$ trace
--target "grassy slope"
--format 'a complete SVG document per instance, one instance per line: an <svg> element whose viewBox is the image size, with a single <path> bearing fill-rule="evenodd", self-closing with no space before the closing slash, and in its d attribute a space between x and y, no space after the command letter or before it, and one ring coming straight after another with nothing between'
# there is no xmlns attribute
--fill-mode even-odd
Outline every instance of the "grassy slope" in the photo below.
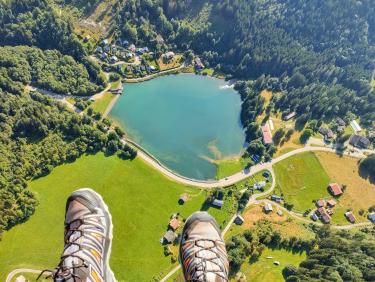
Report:
<svg viewBox="0 0 375 282"><path fill-rule="evenodd" d="M239 172L243 170L246 165L246 161L242 158L234 158L236 159L232 159L216 161L215 163L217 167L217 172L216 179L221 179Z"/></svg>
<svg viewBox="0 0 375 282"><path fill-rule="evenodd" d="M167 179L153 170L140 160L124 161L116 157L105 158L102 153L94 156L82 157L72 164L66 164L55 169L49 176L38 179L30 184L31 190L37 193L40 203L35 214L26 222L13 228L4 234L0 247L0 280L4 281L6 275L13 269L23 267L29 267L37 269L52 268L57 265L63 245L63 226L65 199L74 189L82 187L90 187L101 193L108 204L113 217L114 227L114 237L111 260L111 265L118 279L122 281L150 281L152 277L164 274L171 268L170 257L164 257L159 240L165 231L171 214L179 211L185 218L193 212L200 209L205 196L205 192L178 184ZM178 196L183 192L187 192L192 195L192 199L182 206L177 205ZM220 220L226 217L221 210L208 210Z"/></svg>
<svg viewBox="0 0 375 282"><path fill-rule="evenodd" d="M103 114L113 98L117 95L108 92L104 94L102 98L99 99L94 101L90 106L95 112L99 112Z"/></svg>
<svg viewBox="0 0 375 282"><path fill-rule="evenodd" d="M338 203L334 210L334 214L332 217L333 222L340 224L349 224L344 215L347 209L352 209L358 222L366 221L367 212L362 216L359 215L359 210L362 209L366 211L375 201L375 184L371 184L368 180L361 178L358 172L358 159L345 156L341 157L331 153L323 152L317 152L316 154L331 179L336 182L347 185L347 187L343 195L338 199Z"/></svg>
<svg viewBox="0 0 375 282"><path fill-rule="evenodd" d="M276 282L279 281L284 281L282 274L282 270L285 266L289 264L297 266L306 258L306 253L295 253L284 250L272 249L265 248L262 254L258 260L254 263L250 264L246 261L241 267L240 271L246 275L247 281L257 282L268 281ZM273 262L276 260L280 262L279 266L274 265ZM267 259L266 256L272 256L272 259ZM230 280L235 282L235 279Z"/></svg>
<svg viewBox="0 0 375 282"><path fill-rule="evenodd" d="M313 201L322 197L330 197L327 189L330 179L314 153L308 152L291 157L275 165L274 169L276 174L277 184L275 192L279 194L283 193L285 200L290 203L294 203L294 210L302 212L309 208L315 207Z"/></svg>

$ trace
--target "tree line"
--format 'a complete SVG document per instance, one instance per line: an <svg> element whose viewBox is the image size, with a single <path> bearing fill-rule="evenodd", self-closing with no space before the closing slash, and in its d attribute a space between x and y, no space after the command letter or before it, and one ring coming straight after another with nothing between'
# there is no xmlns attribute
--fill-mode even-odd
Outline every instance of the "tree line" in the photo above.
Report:
<svg viewBox="0 0 375 282"><path fill-rule="evenodd" d="M313 1L293 0L251 1L241 0L210 0L198 1L186 0L178 1L156 0L119 0L113 7L119 35L141 44L153 44L160 49L174 48L183 51L192 50L203 56L204 63L234 77L254 81L263 89L269 89L282 93L273 102L274 108L286 114L295 111L300 115L306 115L306 119L331 119L338 116L345 117L360 116L362 125L369 126L375 118L375 92L370 83L372 73L375 68L373 58L375 54L375 7L371 0L358 1L342 0ZM244 103L245 113L243 119L247 120L245 127L253 121L253 114ZM157 33L163 35L164 43L155 41Z"/></svg>

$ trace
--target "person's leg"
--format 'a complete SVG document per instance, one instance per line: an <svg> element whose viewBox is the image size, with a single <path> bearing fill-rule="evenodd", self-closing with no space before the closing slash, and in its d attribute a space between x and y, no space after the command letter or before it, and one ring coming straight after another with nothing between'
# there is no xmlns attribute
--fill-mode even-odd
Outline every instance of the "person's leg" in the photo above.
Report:
<svg viewBox="0 0 375 282"><path fill-rule="evenodd" d="M93 281L98 282L112 282L116 281L113 273L109 265L109 258L111 250L112 234L112 220L107 206L100 195L90 189L81 189L72 193L67 200L65 217L64 248L59 264L55 270L53 270L51 275L54 281L60 282L64 281L71 282Z"/></svg>
<svg viewBox="0 0 375 282"><path fill-rule="evenodd" d="M186 281L223 282L228 280L229 264L224 241L221 235L221 231L214 218L206 212L196 212L187 219L182 235L180 247L180 261Z"/></svg>

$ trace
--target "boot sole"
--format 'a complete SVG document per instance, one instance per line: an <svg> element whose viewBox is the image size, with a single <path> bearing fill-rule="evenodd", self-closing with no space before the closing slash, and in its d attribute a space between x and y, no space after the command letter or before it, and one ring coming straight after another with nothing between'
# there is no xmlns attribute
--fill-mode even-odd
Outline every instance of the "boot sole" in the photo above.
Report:
<svg viewBox="0 0 375 282"><path fill-rule="evenodd" d="M76 197L83 197L83 199L90 209L94 209L97 207L101 208L104 212L106 221L109 228L108 232L108 236L106 239L106 246L104 254L105 254L104 261L104 265L105 269L104 271L105 275L104 280L106 282L117 282L113 272L110 267L109 262L111 253L113 234L113 230L112 217L108 207L104 201L101 195L96 192L90 188L82 188L72 193L67 202L67 206L68 208L68 203Z"/></svg>

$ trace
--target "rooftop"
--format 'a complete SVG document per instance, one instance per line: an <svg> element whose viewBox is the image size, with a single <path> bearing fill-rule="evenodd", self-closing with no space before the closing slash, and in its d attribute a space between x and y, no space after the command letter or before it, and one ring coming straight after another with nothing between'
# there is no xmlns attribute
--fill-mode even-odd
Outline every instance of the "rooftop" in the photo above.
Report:
<svg viewBox="0 0 375 282"><path fill-rule="evenodd" d="M335 196L339 196L340 195L343 193L341 187L338 183L331 183L330 185L329 183L329 188L331 193Z"/></svg>
<svg viewBox="0 0 375 282"><path fill-rule="evenodd" d="M264 145L265 144L271 144L273 143L271 130L269 128L268 124L266 124L261 127L263 138Z"/></svg>

